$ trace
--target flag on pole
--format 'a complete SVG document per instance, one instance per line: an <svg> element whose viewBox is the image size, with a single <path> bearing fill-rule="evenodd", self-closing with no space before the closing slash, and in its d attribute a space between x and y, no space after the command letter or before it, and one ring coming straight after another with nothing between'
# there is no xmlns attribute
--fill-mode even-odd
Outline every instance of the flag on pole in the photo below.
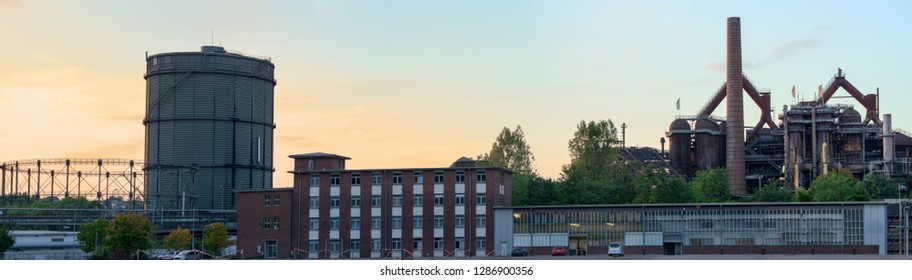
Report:
<svg viewBox="0 0 912 280"><path fill-rule="evenodd" d="M680 110L680 98L678 98L676 104L677 110Z"/></svg>
<svg viewBox="0 0 912 280"><path fill-rule="evenodd" d="M823 91L822 84L818 86L818 94L821 99L823 96Z"/></svg>
<svg viewBox="0 0 912 280"><path fill-rule="evenodd" d="M793 85L792 91L792 95L794 99L796 96L796 86Z"/></svg>

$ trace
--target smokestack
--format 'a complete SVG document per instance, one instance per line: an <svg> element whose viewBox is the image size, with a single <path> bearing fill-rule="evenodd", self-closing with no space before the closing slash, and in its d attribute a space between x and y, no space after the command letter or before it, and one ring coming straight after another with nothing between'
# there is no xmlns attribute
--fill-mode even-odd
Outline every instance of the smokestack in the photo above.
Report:
<svg viewBox="0 0 912 280"><path fill-rule="evenodd" d="M888 162L894 160L894 135L892 129L892 114L883 114L883 123L882 127L883 131L883 160Z"/></svg>
<svg viewBox="0 0 912 280"><path fill-rule="evenodd" d="M743 84L740 27L740 17L729 17L727 21L727 119L726 159L728 174L728 183L731 193L736 196L746 195L746 191L744 151Z"/></svg>

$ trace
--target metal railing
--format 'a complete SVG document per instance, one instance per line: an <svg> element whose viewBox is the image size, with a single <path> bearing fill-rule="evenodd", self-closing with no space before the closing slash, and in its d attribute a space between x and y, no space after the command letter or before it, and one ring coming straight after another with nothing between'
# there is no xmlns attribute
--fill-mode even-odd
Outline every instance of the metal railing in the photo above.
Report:
<svg viewBox="0 0 912 280"><path fill-rule="evenodd" d="M255 55L248 54L240 51L225 49L225 52L231 54L239 55L258 59L263 60L270 61L271 63L271 57Z"/></svg>

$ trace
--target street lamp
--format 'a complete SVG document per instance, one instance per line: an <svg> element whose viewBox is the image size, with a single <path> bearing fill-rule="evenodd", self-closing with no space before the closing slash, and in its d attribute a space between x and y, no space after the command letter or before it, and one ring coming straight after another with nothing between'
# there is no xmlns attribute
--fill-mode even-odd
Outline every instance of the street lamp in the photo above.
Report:
<svg viewBox="0 0 912 280"><path fill-rule="evenodd" d="M909 253L909 219L908 215L909 209L912 206L908 205L908 202L904 202L900 205L902 205L902 210L901 214L903 215L903 230L904 234L903 243L905 243L904 254L904 255L908 255Z"/></svg>

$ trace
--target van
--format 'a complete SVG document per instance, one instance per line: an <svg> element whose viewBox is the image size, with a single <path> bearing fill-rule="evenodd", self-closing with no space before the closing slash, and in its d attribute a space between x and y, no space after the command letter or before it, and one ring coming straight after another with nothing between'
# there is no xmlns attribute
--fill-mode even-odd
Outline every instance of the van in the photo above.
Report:
<svg viewBox="0 0 912 280"><path fill-rule="evenodd" d="M622 244L618 242L611 242L608 247L608 255L611 256L624 256L624 252Z"/></svg>

